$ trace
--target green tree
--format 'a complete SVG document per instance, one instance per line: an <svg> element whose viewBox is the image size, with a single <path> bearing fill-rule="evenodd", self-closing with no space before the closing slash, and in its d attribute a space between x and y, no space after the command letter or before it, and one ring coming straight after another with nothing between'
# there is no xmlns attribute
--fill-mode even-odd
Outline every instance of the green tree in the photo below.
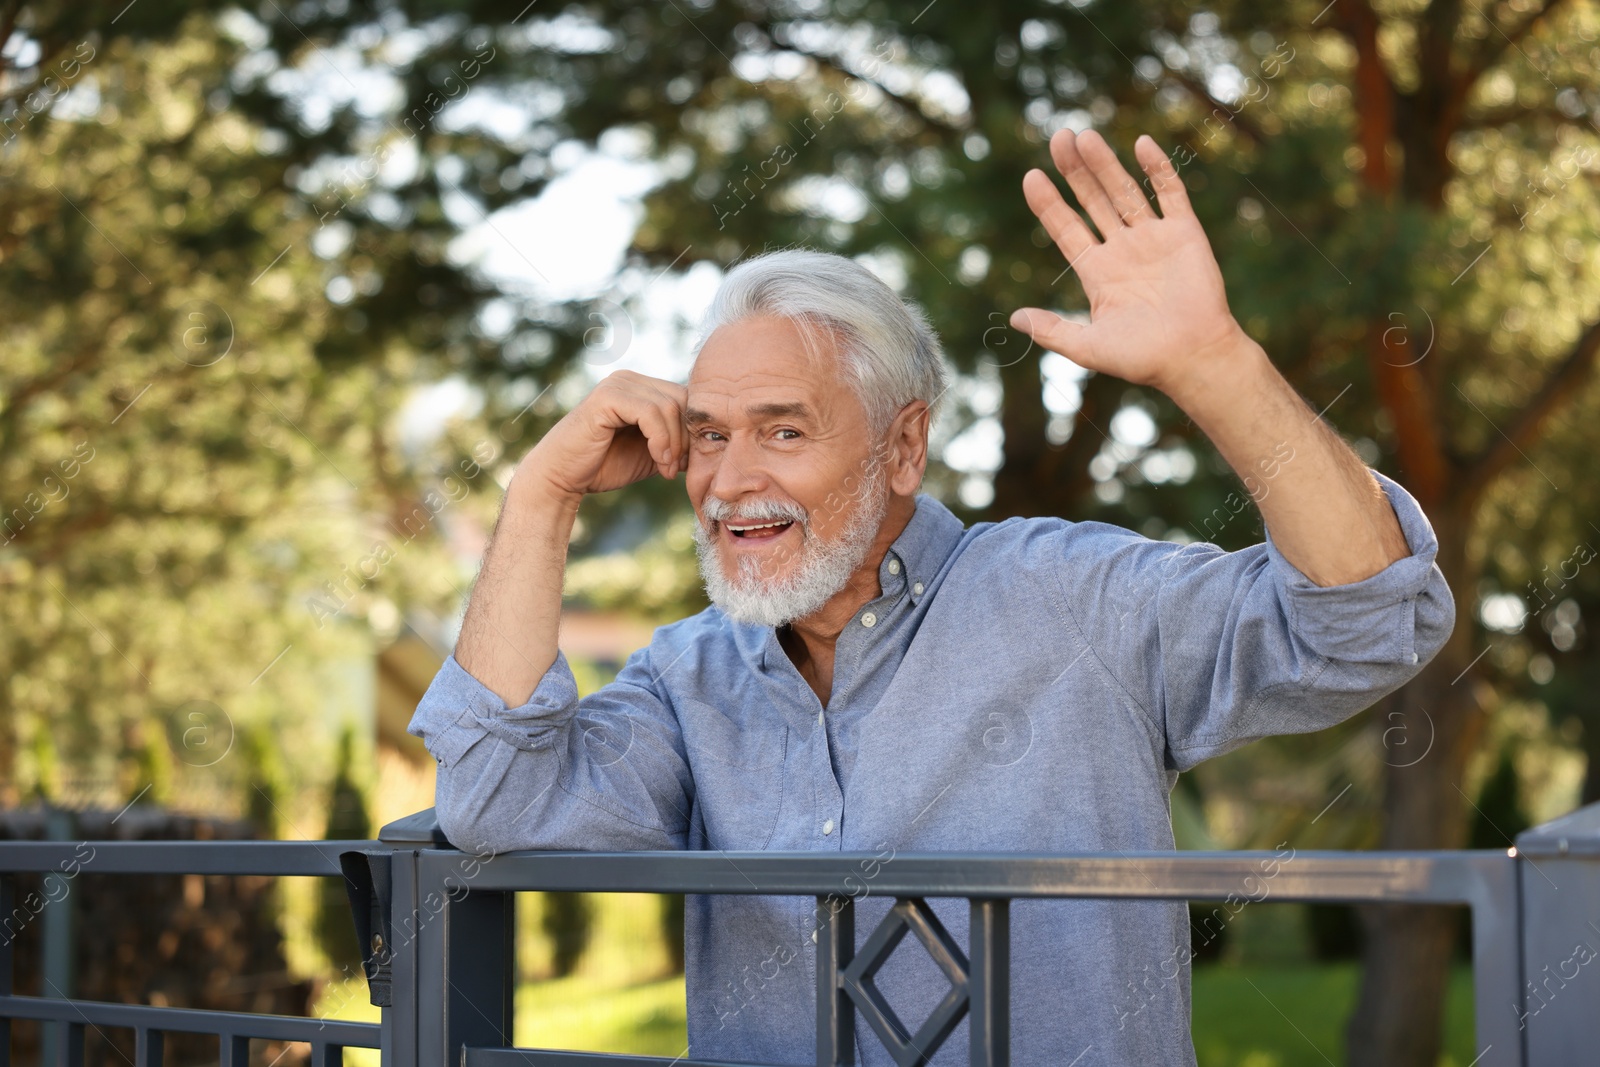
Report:
<svg viewBox="0 0 1600 1067"><path fill-rule="evenodd" d="M552 945L552 975L557 978L569 976L574 972L591 939L594 922L594 904L587 895L575 892L546 892L544 896L544 906L541 918L542 929Z"/></svg>
<svg viewBox="0 0 1600 1067"><path fill-rule="evenodd" d="M3 124L9 136L0 159L0 301L8 326L0 385L0 803L54 791L51 762L130 797L166 774L158 758L168 746L174 787L235 789L245 770L234 749L235 731L270 719L278 744L305 745L316 736L317 664L362 653L367 616L385 601L449 607L460 587L434 536L441 508L421 507L439 473L433 456L397 457L387 423L417 373L418 353L391 345L362 362L334 358L327 349L355 327L326 291L343 269L310 251L318 221L284 178L290 165L265 127L209 98L244 52L204 17L192 17L160 45L100 33L31 53L19 18L6 54L30 56L59 86L48 109ZM296 765L301 784L322 775L315 759Z"/></svg>
<svg viewBox="0 0 1600 1067"><path fill-rule="evenodd" d="M1533 635L1485 644L1477 598L1488 587L1517 592L1571 561L1598 503L1584 473L1595 424L1594 136L1596 11L1591 3L1335 0L954 5L873 2L636 5L615 0L519 11L490 2L300 5L229 16L230 39L197 25L168 50L122 48L173 33L175 5L145 0L122 20L93 23L122 77L103 88L94 123L27 122L17 138L3 270L13 331L0 433L3 485L20 495L74 455L86 428L137 423L153 442L188 441L153 464L78 462L105 482L103 525L53 526L90 499L30 516L36 541L4 554L5 609L32 628L5 651L16 734L0 746L0 781L44 782L39 722L133 714L246 687L249 671L301 633L279 590L334 573L349 530L307 530L318 492L344 493L330 466L356 471L353 484L404 499L407 475L375 433L396 382L454 369L485 384L494 456L522 451L557 411L527 403L592 358L589 308L498 291L444 254L460 228L537 194L558 174L559 145L622 144L663 167L616 294L625 304L655 273L797 242L870 258L929 308L963 379L939 443L991 416L1003 440L997 469L931 471L929 488L993 515L1056 514L1241 548L1263 534L1233 475L1165 398L1098 374L1074 383L1002 323L1021 304L1081 310L1082 298L1016 192L1055 127L1095 125L1125 152L1146 131L1173 150L1227 275L1236 314L1313 404L1423 503L1441 540L1438 561L1458 598L1458 631L1416 680L1351 729L1416 742L1403 758L1378 758L1370 790L1384 848L1462 846L1470 826L1457 789L1498 699L1527 687ZM1356 1063L1433 1064L1453 922L1445 911L1374 912L1350 1054ZM271 339L254 357L152 375L161 337L191 299L227 306L239 338ZM179 519L139 487L159 476L170 508L221 509L235 520L199 527L270 560L279 543L297 546L292 580L199 551L194 534L156 536ZM398 79L399 103L282 89L314 68L354 84L351 56ZM279 449L195 447L196 422L236 427L275 416L237 395L249 385L274 398ZM42 56L63 57L89 25L67 5L24 5ZM682 509L681 489L661 483L586 505L593 526L635 504ZM521 107L520 129L441 117L463 92ZM165 94L137 72L211 41L185 91ZM130 182L120 155L148 152L152 182ZM416 150L417 164L373 179L371 163ZM114 342L120 359L90 386L76 384ZM160 626L130 577L157 585ZM255 191L219 212L231 176ZM80 682L66 666L87 658L105 676ZM460 454L483 430L463 427L446 444ZM1304 758L1308 750L1289 740L1262 750ZM215 593L231 616L187 604ZM179 670L170 648L205 652ZM326 258L300 252L319 229ZM243 632L239 611L274 622Z"/></svg>
<svg viewBox="0 0 1600 1067"><path fill-rule="evenodd" d="M1478 849L1503 849L1530 824L1521 804L1519 783L1514 760L1514 745L1508 744L1503 747L1494 763L1494 770L1481 789L1475 804L1475 812L1468 843L1470 847Z"/></svg>
<svg viewBox="0 0 1600 1067"><path fill-rule="evenodd" d="M661 894L660 899L660 925L661 935L668 954L670 972L676 974L683 973L685 964L685 899L683 894Z"/></svg>
<svg viewBox="0 0 1600 1067"><path fill-rule="evenodd" d="M243 809L246 817L253 825L259 838L274 839L279 837L283 817L282 812L287 800L282 756L265 724L254 724L240 731L241 757L245 765Z"/></svg>
<svg viewBox="0 0 1600 1067"><path fill-rule="evenodd" d="M323 837L327 840L368 840L372 830L366 795L358 780L353 729L347 726L340 734L333 778L328 792L328 817ZM363 947L358 945L344 880L324 878L318 881L319 902L318 925L319 940L328 959L346 975L360 974Z"/></svg>
<svg viewBox="0 0 1600 1067"><path fill-rule="evenodd" d="M1428 755L1419 762L1385 761L1380 845L1399 848L1463 846L1469 823L1455 786L1475 749L1494 690L1456 681L1490 676L1475 660L1478 578L1510 512L1542 507L1553 536L1572 542L1587 498L1576 465L1592 441L1595 276L1587 239L1595 229L1592 170L1595 13L1591 6L1336 3L936 5L727 3L704 7L593 4L564 12L568 33L547 32L527 77L560 90L567 106L549 119L549 142L632 130L669 169L634 240L641 257L660 267L701 257L726 262L751 250L799 242L880 259L930 308L958 366L999 386L1003 460L993 479L992 515L1045 513L1112 520L1163 535L1175 530L1237 548L1262 536L1230 474L1164 398L1094 375L1072 397L1052 398L1043 360L997 326L1016 305L1083 306L1013 189L1023 170L1043 163L1046 133L1064 123L1097 125L1126 151L1135 132L1152 132L1175 151L1230 281L1236 313L1308 397L1424 504L1440 537L1439 564L1462 602L1457 633L1417 680L1383 703L1382 726L1399 721ZM1431 1065L1438 1054L1443 985L1453 926L1445 910L1375 911L1350 1055L1354 1061ZM486 206L502 198L512 154L487 151L469 161ZM1131 442L1106 433L1129 408L1143 409L1156 431Z"/></svg>

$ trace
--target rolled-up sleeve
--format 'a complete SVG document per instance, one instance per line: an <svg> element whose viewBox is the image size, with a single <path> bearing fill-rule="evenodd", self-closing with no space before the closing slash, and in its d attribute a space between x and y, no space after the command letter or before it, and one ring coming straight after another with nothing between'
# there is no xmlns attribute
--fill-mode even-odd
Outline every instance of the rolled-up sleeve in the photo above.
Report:
<svg viewBox="0 0 1600 1067"><path fill-rule="evenodd" d="M618 850L684 848L693 786L676 719L653 690L648 648L636 651L613 682L582 700L564 654L559 653L526 702L511 708L449 656L418 705L407 731L421 739L437 762L435 803L441 829L457 847L482 853L529 849Z"/></svg>
<svg viewBox="0 0 1600 1067"><path fill-rule="evenodd" d="M1445 644L1455 624L1454 599L1435 560L1438 540L1418 502L1394 480L1372 471L1396 513L1411 553L1361 581L1326 587L1316 585L1282 555L1268 528L1266 542L1230 553L1210 543L1186 544L1153 540L1105 523L1079 523L1081 543L1069 550L1065 583L1069 610L1095 656L1125 694L1164 735L1168 765L1180 770L1264 736L1315 731L1333 725L1370 706L1417 674Z"/></svg>
<svg viewBox="0 0 1600 1067"><path fill-rule="evenodd" d="M1399 484L1377 471L1371 471L1391 503L1411 553L1361 581L1326 587L1315 584L1283 556L1267 527L1265 548L1282 579L1289 624L1317 653L1329 659L1358 663L1420 665L1431 659L1443 645L1454 625L1454 600L1436 561L1438 538L1417 501Z"/></svg>

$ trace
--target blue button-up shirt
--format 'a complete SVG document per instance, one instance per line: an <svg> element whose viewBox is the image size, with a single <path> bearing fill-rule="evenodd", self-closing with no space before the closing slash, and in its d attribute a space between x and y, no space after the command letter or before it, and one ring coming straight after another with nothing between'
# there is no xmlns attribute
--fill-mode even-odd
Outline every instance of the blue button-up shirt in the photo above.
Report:
<svg viewBox="0 0 1600 1067"><path fill-rule="evenodd" d="M422 700L410 727L438 760L436 800L443 831L462 848L582 850L698 849L868 852L885 858L906 851L1120 852L1174 848L1168 799L1179 772L1263 736L1319 730L1344 720L1409 680L1443 645L1454 624L1454 600L1434 559L1438 542L1418 503L1399 485L1376 471L1413 553L1360 582L1319 588L1283 557L1272 540L1237 551L1154 540L1111 524L1034 517L967 527L927 494L879 567L881 591L837 638L832 697L824 708L768 627L732 622L716 607L658 629L609 685L580 700L566 659L559 655L526 703L511 709L450 658ZM1012 904L1012 1051L1017 1066L1191 1064L1187 906L1173 901L1021 900ZM686 916L687 1007L691 1057L791 1065L815 1063L815 900L808 897L690 896ZM948 988L942 973L913 939L906 939L876 976L877 985L913 1033ZM964 950L968 947L966 902L937 899L930 904ZM893 902L868 893L857 901L856 939L862 943ZM891 1064L888 1053L858 1016L856 1042L862 1065ZM967 1021L961 1023L932 1063L966 1063Z"/></svg>

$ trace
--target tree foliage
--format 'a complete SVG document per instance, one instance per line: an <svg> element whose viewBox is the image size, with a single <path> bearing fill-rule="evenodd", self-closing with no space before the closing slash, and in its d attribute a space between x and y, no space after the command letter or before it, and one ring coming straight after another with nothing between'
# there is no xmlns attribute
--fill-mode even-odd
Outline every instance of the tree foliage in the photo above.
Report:
<svg viewBox="0 0 1600 1067"><path fill-rule="evenodd" d="M244 772L234 735L252 722L269 717L281 742L293 743L320 705L315 666L360 650L353 625L387 601L451 604L459 586L424 538L406 549L403 567L371 564L375 543L400 541L382 520L421 492L424 474L397 463L385 438L388 422L417 365L417 353L396 346L340 363L322 350L351 324L325 294L328 266L306 251L316 224L284 181L286 160L269 150L261 128L207 97L239 60L238 48L196 16L158 48L117 37L92 42L71 91L10 139L5 156L0 300L8 327L0 379L0 483L6 488L0 554L0 787L6 798L140 795L152 769L169 765L193 792L227 793Z"/></svg>
<svg viewBox="0 0 1600 1067"><path fill-rule="evenodd" d="M502 465L534 441L600 359L589 306L494 279L451 250L460 234L541 193L589 146L658 168L610 302L641 310L657 277L798 242L863 257L929 311L961 376L928 485L971 517L1045 513L1115 522L1157 537L1243 547L1264 535L1244 486L1166 398L1102 375L1080 376L1003 326L1017 305L1082 310L1082 293L1029 214L1017 186L1055 128L1096 126L1124 153L1146 132L1172 151L1221 261L1237 316L1317 409L1427 508L1459 609L1457 634L1414 683L1339 732L1262 744L1200 772L1208 791L1236 809L1239 844L1295 832L1349 846L1456 847L1471 831L1463 796L1499 764L1480 749L1492 711L1514 698L1542 696L1600 754L1582 679L1594 673L1596 487L1586 476L1597 412L1596 141L1600 12L1580 0L1217 2L911 4L830 0L509 5L467 0L201 8L145 0L120 15L94 5L13 4L11 29L38 47L11 47L7 162L2 296L12 327L0 384L0 462L9 516L22 500L27 521L0 551L6 680L0 778L40 790L51 767L97 760L130 766L149 746L132 724L192 700L295 707L289 674L250 680L282 647L328 648L329 620L362 613L378 594L400 602L449 594L422 538L379 534L405 564L377 563L363 517L417 517L417 497L453 476L463 506L484 506ZM1445 918L1374 917L1355 1059L1431 1065L1452 925ZM406 383L454 372L482 385L487 405L424 457L401 455L383 429ZM591 538L636 513L682 512L681 490L658 482L585 505ZM73 61L96 93L39 93ZM562 248L515 248L535 275L558 271ZM218 337L223 309L235 344L226 358L203 364ZM584 585L616 600L602 573Z"/></svg>

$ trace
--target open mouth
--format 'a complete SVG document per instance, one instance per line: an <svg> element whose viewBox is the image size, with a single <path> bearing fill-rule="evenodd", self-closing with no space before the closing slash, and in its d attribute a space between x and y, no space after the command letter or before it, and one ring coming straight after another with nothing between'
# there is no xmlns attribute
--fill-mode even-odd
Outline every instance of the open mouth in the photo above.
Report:
<svg viewBox="0 0 1600 1067"><path fill-rule="evenodd" d="M727 522L723 524L734 538L753 541L769 539L780 535L793 524L793 520L781 519L761 522L743 522L739 523Z"/></svg>

